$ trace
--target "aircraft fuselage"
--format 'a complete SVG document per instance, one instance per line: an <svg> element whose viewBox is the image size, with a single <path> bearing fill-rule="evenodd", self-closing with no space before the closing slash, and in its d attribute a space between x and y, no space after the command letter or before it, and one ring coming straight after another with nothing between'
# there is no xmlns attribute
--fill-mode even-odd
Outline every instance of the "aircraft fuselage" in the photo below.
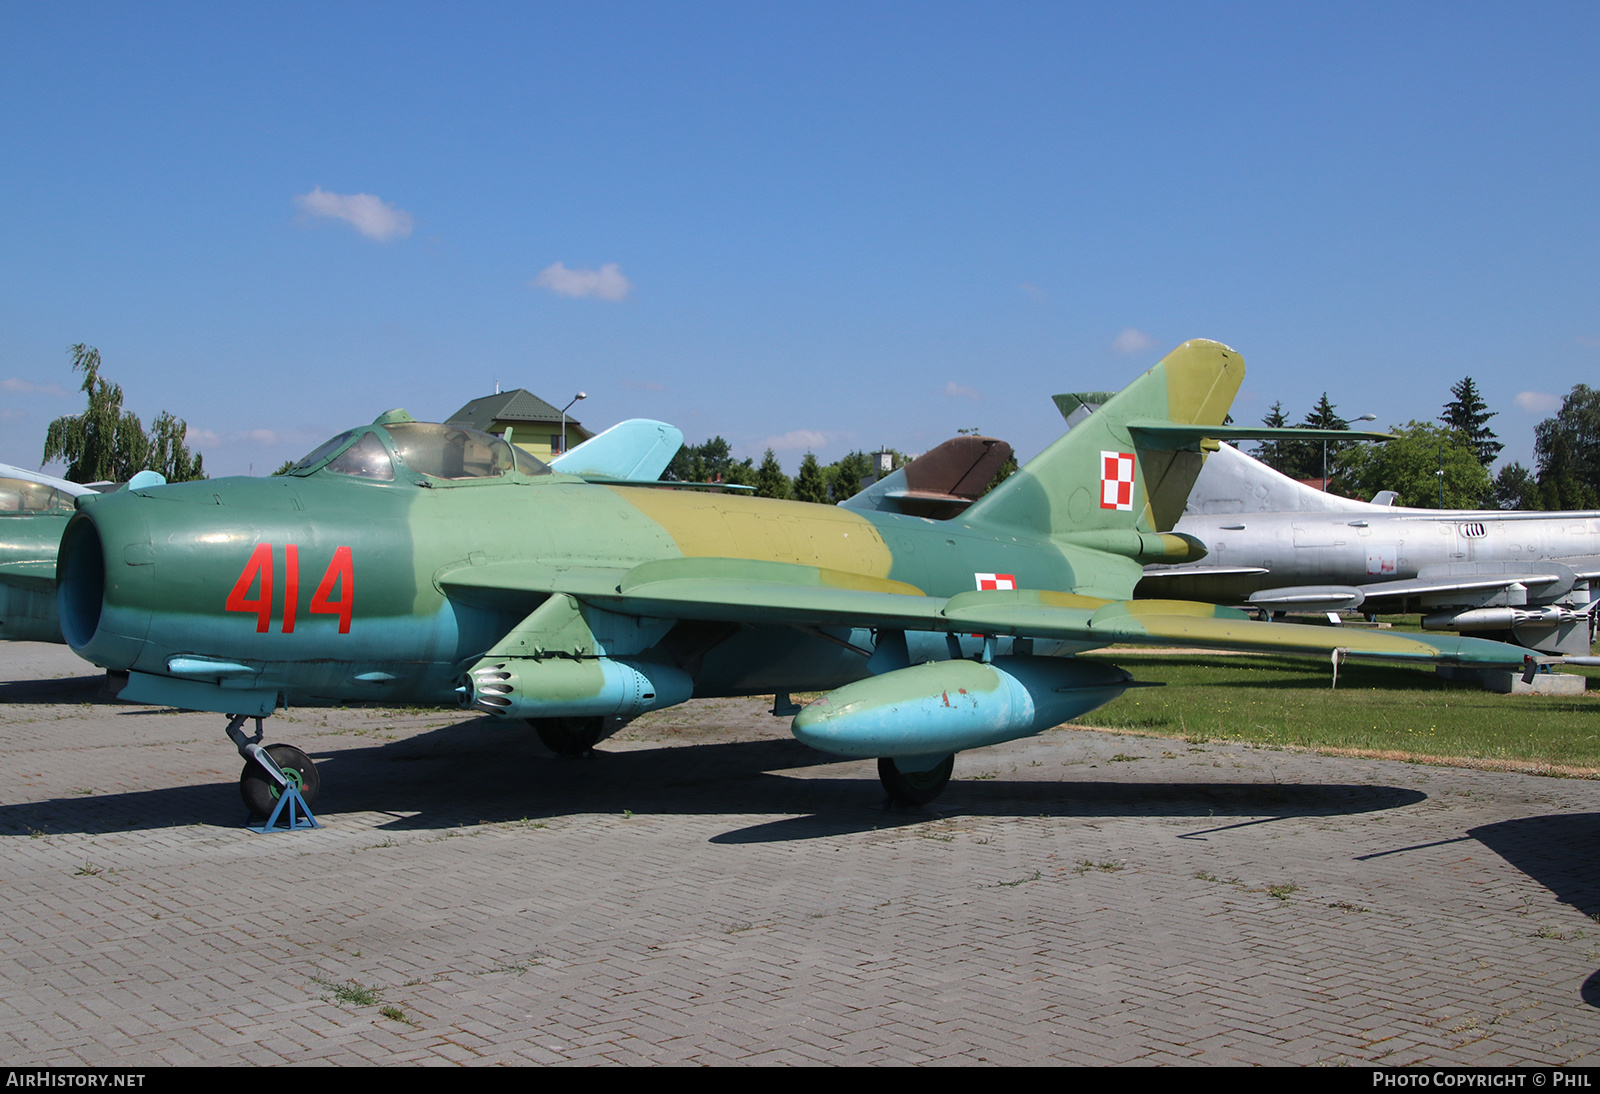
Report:
<svg viewBox="0 0 1600 1094"><path fill-rule="evenodd" d="M634 566L663 558L710 557L788 562L903 582L943 597L980 587L980 574L1003 560L1006 579L1023 588L1072 588L1079 580L1067 551L1053 545L926 519L808 504L662 489L597 486L559 475L513 476L440 485L370 481L326 472L306 477L236 478L164 486L96 498L75 518L64 539L60 572L64 634L78 652L108 669L216 683L222 688L277 691L290 704L360 700L453 703L461 674L545 599L550 574L573 586L601 592ZM833 687L865 675L871 632L845 627L811 633L790 627L744 628L742 634L707 635L695 669L697 696ZM529 589L453 587L450 575L485 567L518 570ZM1099 565L1122 565L1129 581L1137 565L1112 558Z"/></svg>

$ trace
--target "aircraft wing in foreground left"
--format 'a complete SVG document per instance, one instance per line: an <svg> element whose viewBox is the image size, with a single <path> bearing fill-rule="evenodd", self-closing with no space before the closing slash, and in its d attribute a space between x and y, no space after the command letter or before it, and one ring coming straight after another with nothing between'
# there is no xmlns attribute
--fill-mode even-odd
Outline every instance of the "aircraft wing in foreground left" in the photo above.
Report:
<svg viewBox="0 0 1600 1094"><path fill-rule="evenodd" d="M1134 682L1123 669L1072 653L1119 642L1505 666L1522 666L1526 651L1488 641L1259 624L1230 609L1180 601L1131 602L1144 563L1195 561L1199 542L1170 532L1198 469L1207 433L1222 422L1244 373L1238 353L1214 341L1187 342L1003 483L951 520L665 488L594 483L549 469L496 437L392 414L332 439L278 479L227 479L139 488L82 502L62 541L57 592L63 635L80 655L128 677L124 698L231 714L230 734L249 758L240 786L251 809L265 814L280 786L317 781L304 753L244 737L243 717L270 715L278 706L361 700L461 706L502 720L527 720L551 748L581 752L630 717L695 697L825 691L793 721L797 738L834 754L875 757L890 797L909 804L930 801L948 781L956 752L1039 732L1109 702Z"/></svg>

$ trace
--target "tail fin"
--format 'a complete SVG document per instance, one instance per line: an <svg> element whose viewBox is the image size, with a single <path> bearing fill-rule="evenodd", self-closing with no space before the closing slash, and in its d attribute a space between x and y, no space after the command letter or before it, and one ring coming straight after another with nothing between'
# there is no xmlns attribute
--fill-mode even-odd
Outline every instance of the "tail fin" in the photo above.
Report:
<svg viewBox="0 0 1600 1094"><path fill-rule="evenodd" d="M1008 527L1031 535L1064 538L1150 561L1183 558L1190 552L1177 537L1155 535L1174 527L1202 464L1201 439L1207 433L1192 427L1221 426L1244 377L1244 360L1234 349L1212 340L1188 340L1110 399L967 511L961 522L977 526Z"/></svg>
<svg viewBox="0 0 1600 1094"><path fill-rule="evenodd" d="M1188 508L1199 514L1323 512L1370 512L1373 504L1322 491L1292 479L1271 467L1224 443L1209 457L1191 496Z"/></svg>

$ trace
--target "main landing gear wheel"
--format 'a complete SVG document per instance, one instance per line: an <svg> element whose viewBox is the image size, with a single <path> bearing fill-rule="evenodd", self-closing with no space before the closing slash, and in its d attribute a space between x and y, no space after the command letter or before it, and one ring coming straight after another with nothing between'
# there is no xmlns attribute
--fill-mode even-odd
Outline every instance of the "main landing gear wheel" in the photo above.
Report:
<svg viewBox="0 0 1600 1094"><path fill-rule="evenodd" d="M302 750L286 744L265 745L265 750L298 790L308 807L315 803L320 784L320 776L312 760ZM282 788L259 764L247 761L239 781L241 796L254 819L263 820L269 817L281 798Z"/></svg>
<svg viewBox="0 0 1600 1094"><path fill-rule="evenodd" d="M951 778L954 762L954 753L930 769L920 772L902 772L892 758L881 758L877 761L880 780L889 797L895 804L918 807L929 804L941 794Z"/></svg>
<svg viewBox="0 0 1600 1094"><path fill-rule="evenodd" d="M567 758L579 758L590 752L603 736L604 718L597 716L570 716L555 718L528 719L542 744L560 757Z"/></svg>

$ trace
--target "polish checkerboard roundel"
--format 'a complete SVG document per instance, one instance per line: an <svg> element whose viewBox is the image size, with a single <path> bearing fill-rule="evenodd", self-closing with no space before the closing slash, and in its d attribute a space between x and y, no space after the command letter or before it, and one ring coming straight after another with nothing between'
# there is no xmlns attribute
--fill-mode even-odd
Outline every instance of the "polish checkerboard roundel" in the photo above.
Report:
<svg viewBox="0 0 1600 1094"><path fill-rule="evenodd" d="M1101 451L1102 464L1101 485L1101 508L1128 511L1132 509L1135 472L1135 458L1133 454L1110 451Z"/></svg>
<svg viewBox="0 0 1600 1094"><path fill-rule="evenodd" d="M1017 588L1015 576L1011 574L983 573L975 573L976 584L979 591L1015 590Z"/></svg>

